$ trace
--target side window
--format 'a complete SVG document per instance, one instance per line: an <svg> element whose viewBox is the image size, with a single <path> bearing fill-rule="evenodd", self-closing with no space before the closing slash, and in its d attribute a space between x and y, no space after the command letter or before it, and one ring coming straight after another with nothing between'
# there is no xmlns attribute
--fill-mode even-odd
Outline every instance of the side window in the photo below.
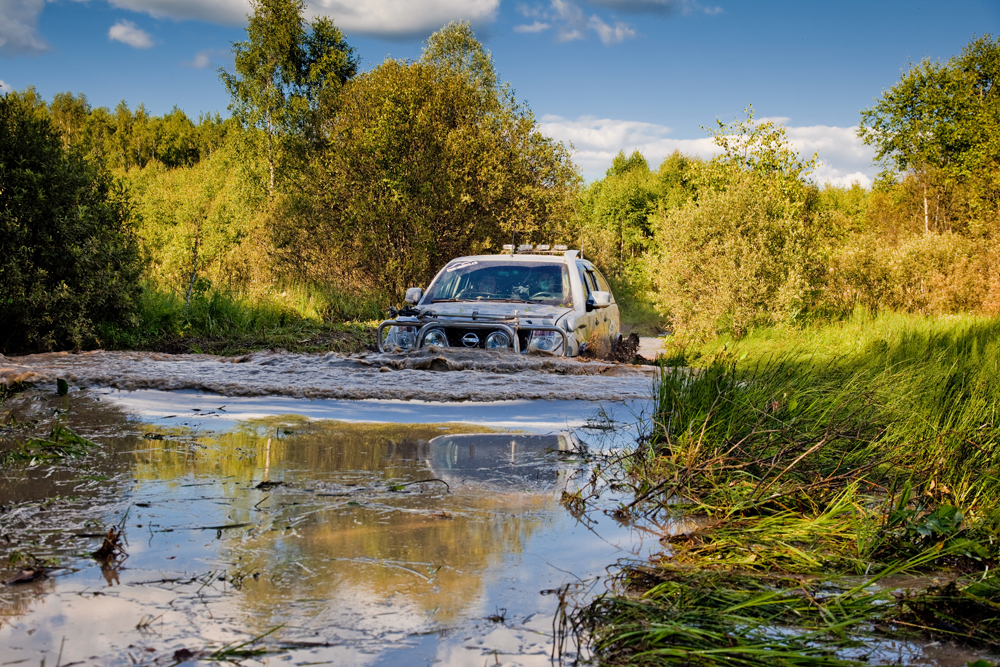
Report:
<svg viewBox="0 0 1000 667"><path fill-rule="evenodd" d="M608 281L605 278L600 272L595 269L594 274L596 278L599 289L610 293L611 291ZM611 301L614 302L613 296Z"/></svg>
<svg viewBox="0 0 1000 667"><path fill-rule="evenodd" d="M578 263L577 266L584 289L585 294L584 295L585 300L589 298L590 295L593 290L587 276L586 267L582 263Z"/></svg>
<svg viewBox="0 0 1000 667"><path fill-rule="evenodd" d="M598 291L602 289L598 284L596 280L594 272L588 269L587 273L590 283L590 287L592 291Z"/></svg>

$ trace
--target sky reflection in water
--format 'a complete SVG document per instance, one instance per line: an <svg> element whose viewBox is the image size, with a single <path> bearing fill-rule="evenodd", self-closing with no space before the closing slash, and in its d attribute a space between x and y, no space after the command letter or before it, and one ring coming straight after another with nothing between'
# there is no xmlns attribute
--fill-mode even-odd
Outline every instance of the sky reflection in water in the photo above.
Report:
<svg viewBox="0 0 1000 667"><path fill-rule="evenodd" d="M546 452L544 442L518 436L473 440L440 436L518 430L541 434L571 428L592 445L614 446L606 431L580 429L589 421L600 421L599 404L574 401L465 404L234 399L200 393L134 392L74 392L68 399L25 394L4 406L22 421L40 418L39 430L51 424L53 408L65 409L62 420L103 445L88 465L4 471L0 484L0 528L13 538L0 557L19 551L58 559L65 567L43 582L0 588L0 641L6 661L48 662L98 661L104 664L172 664L176 650L189 649L196 659L230 642L240 643L280 626L260 644L284 650L267 660L367 665L422 664L548 664L556 596L541 592L599 575L619 558L643 556L642 536L596 512L597 524L583 526L558 503L562 490L590 471L578 455ZM95 535L120 522L124 524L129 558L106 572L84 555L100 544ZM612 437L620 442L636 436L628 424L644 405L603 406L623 423Z"/></svg>

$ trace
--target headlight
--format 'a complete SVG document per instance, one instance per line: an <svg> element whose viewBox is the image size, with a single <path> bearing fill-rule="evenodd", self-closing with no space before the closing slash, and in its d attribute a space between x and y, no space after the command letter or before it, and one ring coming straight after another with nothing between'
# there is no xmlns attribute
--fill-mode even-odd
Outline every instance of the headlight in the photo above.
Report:
<svg viewBox="0 0 1000 667"><path fill-rule="evenodd" d="M385 348L391 350L397 347L403 349L412 349L416 343L416 338L417 328L413 326L393 326L389 327L385 342Z"/></svg>
<svg viewBox="0 0 1000 667"><path fill-rule="evenodd" d="M495 331L488 335L485 344L485 348L488 349L505 348L510 347L511 343L509 336L505 333L501 331Z"/></svg>
<svg viewBox="0 0 1000 667"><path fill-rule="evenodd" d="M532 332L528 342L528 352L540 352L554 354L560 353L562 350L563 338L558 332L549 330L533 331Z"/></svg>
<svg viewBox="0 0 1000 667"><path fill-rule="evenodd" d="M431 345L441 347L448 347L448 339L443 329L433 329L424 336L424 346L429 346Z"/></svg>

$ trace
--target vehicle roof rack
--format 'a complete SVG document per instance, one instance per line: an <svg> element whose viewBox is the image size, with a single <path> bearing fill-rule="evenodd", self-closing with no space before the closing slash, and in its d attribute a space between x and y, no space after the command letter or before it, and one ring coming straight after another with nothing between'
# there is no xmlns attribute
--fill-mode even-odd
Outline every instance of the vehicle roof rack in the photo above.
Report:
<svg viewBox="0 0 1000 667"><path fill-rule="evenodd" d="M560 255L570 257L582 256L582 253L578 250L569 249L568 245L560 244L551 245L545 244L534 245L528 244L523 244L516 246L512 244L503 244L503 252L511 254L552 255Z"/></svg>

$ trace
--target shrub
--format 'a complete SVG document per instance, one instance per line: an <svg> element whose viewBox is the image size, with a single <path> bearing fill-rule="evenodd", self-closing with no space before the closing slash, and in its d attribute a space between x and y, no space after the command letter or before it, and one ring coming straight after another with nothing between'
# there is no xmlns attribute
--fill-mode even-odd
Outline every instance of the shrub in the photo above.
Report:
<svg viewBox="0 0 1000 667"><path fill-rule="evenodd" d="M698 340L724 332L740 336L753 326L784 322L793 319L808 305L817 264L809 245L809 236L798 204L786 196L774 180L755 172L722 165L711 165L710 169L727 171L726 186L702 189L697 199L664 214L656 230L656 254L651 260L651 276L657 306L670 321L678 338Z"/></svg>
<svg viewBox="0 0 1000 667"><path fill-rule="evenodd" d="M128 323L134 314L141 264L137 241L131 224L129 202L120 185L112 180L107 172L85 161L79 154L63 149L59 135L47 117L34 113L17 95L0 96L0 351L7 352L75 347L96 344L95 325L102 323Z"/></svg>
<svg viewBox="0 0 1000 667"><path fill-rule="evenodd" d="M827 300L840 312L850 312L855 305L861 305L872 311L887 309L927 314L941 314L982 310L990 288L990 258L977 241L956 234L927 232L904 237L894 244L888 244L878 237L868 234L860 234L852 237L832 254L826 293Z"/></svg>

